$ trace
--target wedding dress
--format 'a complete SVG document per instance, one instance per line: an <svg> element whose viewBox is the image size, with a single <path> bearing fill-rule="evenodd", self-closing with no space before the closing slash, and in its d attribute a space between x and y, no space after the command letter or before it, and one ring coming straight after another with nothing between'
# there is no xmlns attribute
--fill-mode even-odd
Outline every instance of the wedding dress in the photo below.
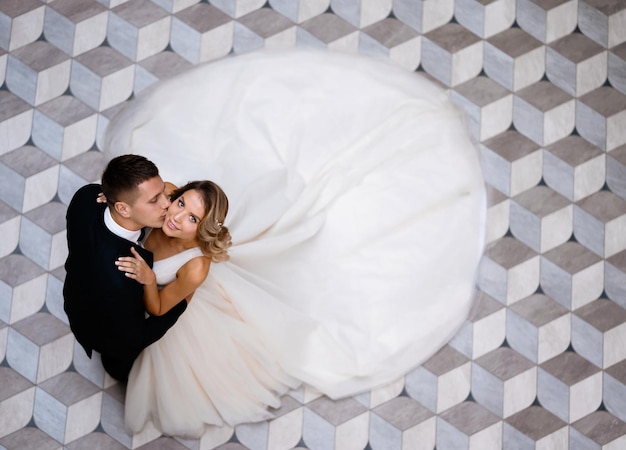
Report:
<svg viewBox="0 0 626 450"><path fill-rule="evenodd" d="M167 409L180 417L173 431L187 432L197 429L184 423L218 423L211 413L199 417L181 397L202 401L208 391L230 403L220 392L219 380L231 377L244 390L249 382L237 379L230 363L240 358L229 342L256 342L259 358L268 364L258 373L260 404L275 405L274 399L266 398L267 390L280 393L296 379L333 398L349 396L396 380L442 348L465 320L473 299L475 275L484 245L485 191L477 154L458 111L450 103L445 92L420 75L369 57L303 49L287 51L264 51L231 57L197 67L157 84L130 102L108 125L104 151L110 156L125 153L142 153L157 164L163 178L179 185L194 179L212 179L227 193L231 207L226 223L233 237L230 262L212 264L207 281L198 289L188 309L162 339L144 352L162 364L145 364L145 356L136 361L128 388L127 412L144 400L145 418ZM224 309L236 325L218 318ZM159 378L176 380L176 387L159 383ZM158 409L148 400L160 395ZM178 358L182 348L188 360ZM206 345L213 350L199 352Z"/></svg>
<svg viewBox="0 0 626 450"><path fill-rule="evenodd" d="M267 408L280 406L280 396L298 383L285 374L247 325L243 323L232 304L224 299L215 280L210 274L198 295L198 301L192 300L187 309L188 315L167 338L159 340L143 351L136 360L129 376L125 406L125 419L129 429L139 433L151 421L162 432L172 435L198 437L203 433L205 424L219 425L252 422L270 419L272 415ZM203 254L197 246L155 263L153 267L159 286L174 282L178 269L190 259Z"/></svg>

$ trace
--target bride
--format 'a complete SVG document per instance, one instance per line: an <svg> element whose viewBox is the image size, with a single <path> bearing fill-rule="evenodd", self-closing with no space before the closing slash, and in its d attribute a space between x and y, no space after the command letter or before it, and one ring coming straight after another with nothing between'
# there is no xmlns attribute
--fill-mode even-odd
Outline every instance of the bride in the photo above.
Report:
<svg viewBox="0 0 626 450"><path fill-rule="evenodd" d="M180 396L202 402L208 394L222 399L227 410L239 408L220 393L220 378L245 385L229 367L237 347L221 346L222 342L249 338L263 348L287 386L303 382L332 398L346 397L394 381L435 353L452 337L467 316L473 296L475 272L483 250L485 191L477 154L460 116L441 89L419 75L371 58L311 50L257 52L200 66L153 86L127 105L109 124L104 149L111 158L121 153L140 153L156 163L164 177L180 185L192 179L212 179L228 193L231 212L228 227L233 237L229 261L212 265L206 281L197 289L190 304L206 311L197 315L189 308L164 337L144 352L160 364L146 364L144 355L136 361L127 390L127 421L132 410L131 429L138 432L150 419L169 435L199 435L206 424L223 424L219 404L199 414L186 407ZM241 319L233 328L218 318L225 311ZM216 354L200 359L195 355L206 347ZM266 420L265 412L242 420ZM177 421L162 420L165 411Z"/></svg>

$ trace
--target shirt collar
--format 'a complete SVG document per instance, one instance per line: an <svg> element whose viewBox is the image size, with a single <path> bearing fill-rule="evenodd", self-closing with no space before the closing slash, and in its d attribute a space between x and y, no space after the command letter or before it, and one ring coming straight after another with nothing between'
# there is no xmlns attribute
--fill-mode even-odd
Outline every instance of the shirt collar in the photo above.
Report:
<svg viewBox="0 0 626 450"><path fill-rule="evenodd" d="M139 238L140 238L141 230L132 231L125 228L121 226L116 222L114 220L108 207L104 211L104 222L106 226L111 232L120 237L133 242L138 242Z"/></svg>

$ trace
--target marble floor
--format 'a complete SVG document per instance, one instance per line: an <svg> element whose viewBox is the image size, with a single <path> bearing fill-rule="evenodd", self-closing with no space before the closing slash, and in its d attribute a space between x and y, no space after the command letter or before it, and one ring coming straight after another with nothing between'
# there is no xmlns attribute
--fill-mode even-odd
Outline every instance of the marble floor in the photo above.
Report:
<svg viewBox="0 0 626 450"><path fill-rule="evenodd" d="M607 449L626 448L626 1L615 0L0 0L0 449L8 449L313 449ZM387 58L411 71L422 71L447 88L453 101L463 109L480 152L489 193L487 243L477 279L479 292L470 316L453 340L438 353L392 385L336 402L303 388L286 396L276 418L264 423L210 429L199 441L162 436L154 429L132 437L123 427L124 388L104 374L98 360L90 361L75 343L62 308L63 263L67 253L64 217L67 203L78 187L98 179L106 161L98 149L107 123L126 100L158 80L200 63L265 47L310 46Z"/></svg>

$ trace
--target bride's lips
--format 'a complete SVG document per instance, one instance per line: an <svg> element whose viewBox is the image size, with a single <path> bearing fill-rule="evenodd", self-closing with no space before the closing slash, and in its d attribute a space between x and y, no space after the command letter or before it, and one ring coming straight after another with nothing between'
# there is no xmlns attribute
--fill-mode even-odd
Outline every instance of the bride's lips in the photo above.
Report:
<svg viewBox="0 0 626 450"><path fill-rule="evenodd" d="M166 223L167 227L172 230L177 231L178 229L171 220L167 220Z"/></svg>

